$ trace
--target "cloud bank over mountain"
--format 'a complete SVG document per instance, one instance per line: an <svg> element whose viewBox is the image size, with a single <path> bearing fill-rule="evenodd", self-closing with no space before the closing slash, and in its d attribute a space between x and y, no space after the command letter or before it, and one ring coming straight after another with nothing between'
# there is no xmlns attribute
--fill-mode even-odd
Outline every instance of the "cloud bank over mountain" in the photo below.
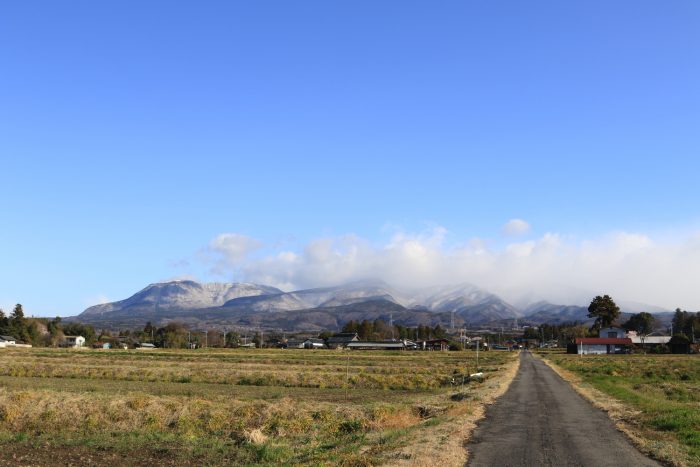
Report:
<svg viewBox="0 0 700 467"><path fill-rule="evenodd" d="M672 308L700 309L700 295L697 291L697 279L700 275L700 231L677 239L658 239L641 233L615 232L593 239L579 239L555 233L546 233L538 237L501 243L470 238L462 242L447 241L448 231L440 226L420 233L398 232L383 244L373 243L366 239L353 235L318 238L297 249L266 247L262 241L236 233L226 233L218 236L208 245L206 257L212 273L230 278L272 285L284 290L328 286L368 278L376 278L404 287L412 287L469 282L492 291L518 305L545 299L554 303L587 304L594 294L607 293L620 300L631 300ZM530 227L526 221L514 220L504 226L503 232L509 239L514 235L525 235Z"/></svg>

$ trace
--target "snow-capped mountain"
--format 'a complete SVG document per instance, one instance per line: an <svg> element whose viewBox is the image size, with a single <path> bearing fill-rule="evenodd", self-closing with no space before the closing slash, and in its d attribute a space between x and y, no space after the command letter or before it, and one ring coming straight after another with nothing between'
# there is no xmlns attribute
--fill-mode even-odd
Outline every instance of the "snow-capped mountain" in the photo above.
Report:
<svg viewBox="0 0 700 467"><path fill-rule="evenodd" d="M192 309L199 309L220 306L229 301L241 297L256 296L266 294L281 294L282 291L273 287L248 283L200 283L188 280L152 284L127 299L115 302L97 305L87 308L80 317L98 316L120 311L130 310L134 312L141 310L156 311L172 311Z"/></svg>
<svg viewBox="0 0 700 467"><path fill-rule="evenodd" d="M344 286L308 289L273 295L264 295L253 297L236 298L225 303L224 307L234 307L239 308L244 307L253 311L288 311L324 307L342 306L372 300L384 300L404 306L412 305L412 300L383 282L379 281L359 281Z"/></svg>
<svg viewBox="0 0 700 467"><path fill-rule="evenodd" d="M494 294L490 293L471 284L459 284L422 290L415 296L414 301L431 310L437 312L455 312L469 322L478 322L499 319L515 318L521 315L519 310Z"/></svg>
<svg viewBox="0 0 700 467"><path fill-rule="evenodd" d="M556 324L560 324L570 322L584 322L589 321L587 307L583 306L567 305L557 305L544 301L540 301L530 305L522 311L528 321L537 324L543 323Z"/></svg>
<svg viewBox="0 0 700 467"><path fill-rule="evenodd" d="M538 302L519 309L494 294L470 284L431 287L416 291L402 291L382 281L357 281L343 286L305 289L285 293L274 287L248 283L200 283L193 281L176 281L152 284L125 300L92 306L73 319L97 325L112 327L144 325L146 321L161 323L176 320L199 326L217 325L266 326L282 329L322 328L326 326L339 327L350 319L393 319L397 324L414 325L428 322L472 326L509 322L519 318L530 324L588 321L586 307Z"/></svg>

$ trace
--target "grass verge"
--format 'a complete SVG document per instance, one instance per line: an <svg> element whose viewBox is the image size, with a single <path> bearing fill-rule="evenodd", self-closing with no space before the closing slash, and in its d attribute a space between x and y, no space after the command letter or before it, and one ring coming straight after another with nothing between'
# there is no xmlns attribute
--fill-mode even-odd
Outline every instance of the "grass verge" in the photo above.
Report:
<svg viewBox="0 0 700 467"><path fill-rule="evenodd" d="M564 379L571 383L578 393L606 412L616 424L642 452L668 465L679 466L700 466L700 357L688 355L615 355L583 356L550 353L542 355L544 361Z"/></svg>

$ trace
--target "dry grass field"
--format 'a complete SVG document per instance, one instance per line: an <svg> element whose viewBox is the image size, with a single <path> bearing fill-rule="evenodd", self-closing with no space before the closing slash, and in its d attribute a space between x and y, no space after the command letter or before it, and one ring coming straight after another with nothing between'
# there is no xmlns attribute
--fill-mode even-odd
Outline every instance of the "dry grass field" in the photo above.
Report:
<svg viewBox="0 0 700 467"><path fill-rule="evenodd" d="M607 411L642 450L668 464L682 466L700 466L700 355L587 355L582 358L576 355L549 352L542 354L546 361L553 363L561 375L572 382L582 394Z"/></svg>
<svg viewBox="0 0 700 467"><path fill-rule="evenodd" d="M513 352L481 352L480 366L486 377L483 382L468 382L462 387L462 375L476 371L475 352L361 352L310 350L127 350L3 349L0 353L0 463L11 462L21 465L39 465L50 462L66 465L93 465L98 462L136 465L266 464L363 465L414 463L429 458L456 465L463 463L466 457L462 444L470 425L481 412L483 404L504 389L512 377L517 361Z"/></svg>

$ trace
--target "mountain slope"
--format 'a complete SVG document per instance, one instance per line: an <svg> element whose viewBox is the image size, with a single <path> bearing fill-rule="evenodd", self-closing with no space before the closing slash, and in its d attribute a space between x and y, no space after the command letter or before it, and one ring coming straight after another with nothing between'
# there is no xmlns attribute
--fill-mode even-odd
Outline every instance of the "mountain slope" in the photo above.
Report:
<svg viewBox="0 0 700 467"><path fill-rule="evenodd" d="M498 320L516 318L521 315L519 310L497 296L471 284L460 284L423 290L414 299L430 310L437 312L454 312L468 323L473 324L483 324Z"/></svg>
<svg viewBox="0 0 700 467"><path fill-rule="evenodd" d="M535 324L561 324L569 322L587 322L592 320L588 316L587 307L581 306L577 306L557 305L546 302L538 302L527 307L524 311L524 319L528 322Z"/></svg>
<svg viewBox="0 0 700 467"><path fill-rule="evenodd" d="M79 315L80 318L90 318L122 312L126 312L134 314L142 312L151 312L155 313L169 311L193 310L223 305L228 301L241 297L271 294L282 294L280 290L273 287L246 283L207 283L203 284L193 281L172 281L170 282L152 284L128 298L120 301L92 306Z"/></svg>
<svg viewBox="0 0 700 467"><path fill-rule="evenodd" d="M411 293L399 290L377 280L355 282L343 286L308 289L286 292L270 286L246 283L198 283L194 281L176 281L152 284L125 300L92 306L79 315L69 319L104 327L141 327L148 321L159 325L176 320L198 327L217 326L261 326L282 329L323 328L334 329L352 319L386 319L392 312L395 323L409 325L437 323L448 326L454 318L454 326L504 325L520 318L521 322L535 325L544 323L557 324L576 321L588 323L587 308L582 306L557 305L546 302L538 302L520 310L494 294L469 284L461 284L427 288Z"/></svg>
<svg viewBox="0 0 700 467"><path fill-rule="evenodd" d="M410 299L404 297L401 293L381 281L364 281L336 287L308 289L274 295L236 298L225 303L224 307L243 308L261 312L299 310L320 307L333 307L373 300L384 300L404 306L410 304Z"/></svg>

